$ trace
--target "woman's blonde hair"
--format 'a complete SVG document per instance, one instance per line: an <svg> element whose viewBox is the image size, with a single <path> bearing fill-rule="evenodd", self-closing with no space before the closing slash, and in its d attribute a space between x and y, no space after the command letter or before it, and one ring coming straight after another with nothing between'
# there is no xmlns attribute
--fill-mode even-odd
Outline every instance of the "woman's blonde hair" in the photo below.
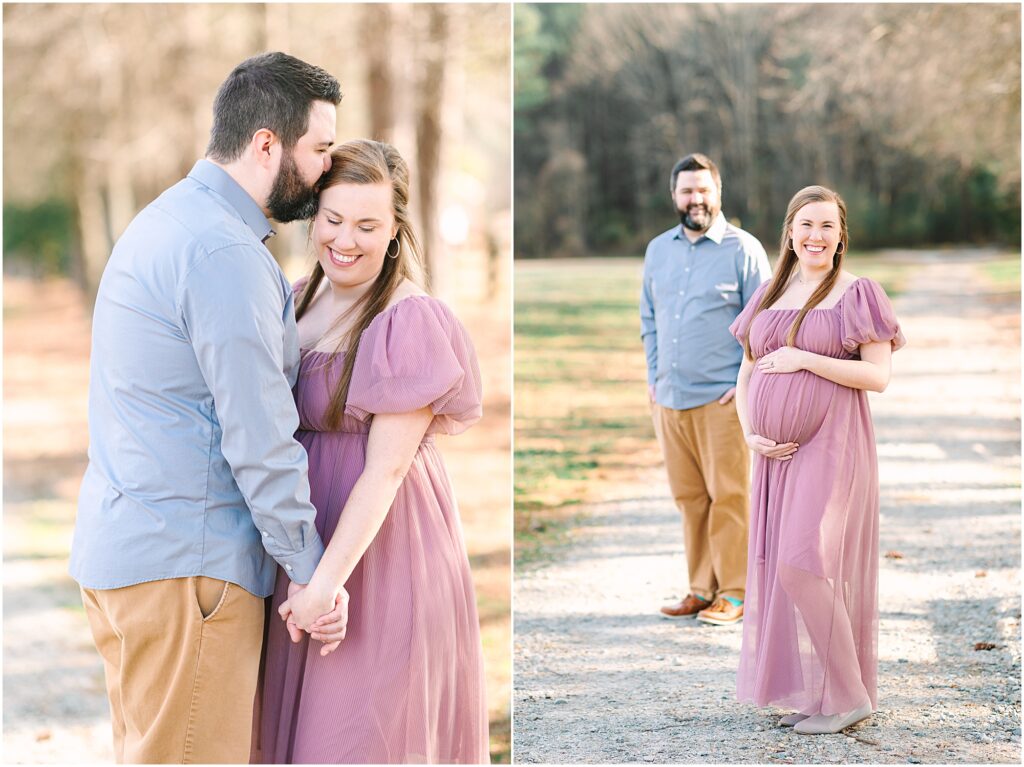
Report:
<svg viewBox="0 0 1024 767"><path fill-rule="evenodd" d="M794 346L797 333L806 314L827 296L835 285L841 272L844 256L849 246L849 235L847 225L847 212L845 203L839 194L822 186L813 185L804 188L797 192L789 202L782 228L779 257L774 275L762 296L751 318L751 324L758 313L776 302L784 292L798 263L790 234L797 212L807 204L817 202L835 202L839 215L839 243L832 260L832 267L826 277L809 297L791 325L785 342L789 346ZM746 357L753 362L748 332L745 337L744 346Z"/></svg>
<svg viewBox="0 0 1024 767"><path fill-rule="evenodd" d="M409 194L409 177L408 166L394 147L386 143L361 139L347 142L333 150L331 168L321 181L321 191L339 184L390 184L392 191L392 207L397 230L396 236L390 243L381 271L368 291L337 320L335 326L354 313L356 319L341 339L331 358L344 351L345 356L341 374L326 414L327 428L338 428L343 416L360 338L373 319L387 307L395 291L407 278L422 286L423 262L421 249L412 228L408 206ZM325 276L323 268L318 260L297 300L295 318L300 319L308 309Z"/></svg>

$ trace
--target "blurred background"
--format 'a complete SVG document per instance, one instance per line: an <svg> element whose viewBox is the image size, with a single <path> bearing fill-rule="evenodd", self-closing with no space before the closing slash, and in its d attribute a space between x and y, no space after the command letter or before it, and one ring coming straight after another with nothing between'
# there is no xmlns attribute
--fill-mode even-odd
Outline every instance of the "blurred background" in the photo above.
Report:
<svg viewBox="0 0 1024 767"><path fill-rule="evenodd" d="M858 247L974 242L1020 244L1020 8L1013 4L855 4L604 5L520 4L515 9L515 257L642 254L648 240L674 223L668 188L672 163L689 152L703 151L719 165L724 179L724 214L765 242L775 244L787 201L800 188L814 182L837 188L848 202L852 244Z"/></svg>
<svg viewBox="0 0 1024 767"><path fill-rule="evenodd" d="M995 323L1019 344L1021 200L1021 22L1019 5L1007 4L516 4L514 15L515 364L516 562L544 558L572 533L578 506L665 488L650 420L638 312L642 256L651 238L680 223L669 194L670 170L677 159L694 150L708 154L722 169L724 215L760 239L774 264L785 207L798 188L820 183L838 190L847 202L852 250L846 268L879 280L894 299L913 290L923 271L954 280L951 290L982 284Z"/></svg>
<svg viewBox="0 0 1024 767"><path fill-rule="evenodd" d="M5 4L3 11L4 561L4 743L6 762L79 762L112 761L101 661L93 648L76 586L65 573L78 487L86 463L88 366L91 301L111 247L135 213L184 175L205 151L215 90L235 65L262 50L281 50L327 69L340 81L344 97L338 111L337 141L366 136L394 143L413 173L412 205L430 263L432 291L450 304L472 332L484 376L485 418L476 428L442 445L460 504L481 613L494 761L507 762L510 756L510 620L511 182L510 5L503 4L243 4L135 5ZM303 224L280 225L270 248L291 280L303 275L314 263Z"/></svg>

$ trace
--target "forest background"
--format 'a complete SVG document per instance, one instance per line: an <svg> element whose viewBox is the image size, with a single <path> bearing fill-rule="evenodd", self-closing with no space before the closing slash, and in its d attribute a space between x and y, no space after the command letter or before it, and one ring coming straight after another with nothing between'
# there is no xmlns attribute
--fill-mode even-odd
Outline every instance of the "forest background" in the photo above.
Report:
<svg viewBox="0 0 1024 767"><path fill-rule="evenodd" d="M725 215L761 239L772 253L787 201L800 188L815 182L838 188L848 204L852 246L859 248L978 242L1020 245L1020 7L1014 4L520 4L515 11L515 257L538 258L642 254L648 239L671 225L668 172L677 157L700 150L717 162L723 174Z"/></svg>

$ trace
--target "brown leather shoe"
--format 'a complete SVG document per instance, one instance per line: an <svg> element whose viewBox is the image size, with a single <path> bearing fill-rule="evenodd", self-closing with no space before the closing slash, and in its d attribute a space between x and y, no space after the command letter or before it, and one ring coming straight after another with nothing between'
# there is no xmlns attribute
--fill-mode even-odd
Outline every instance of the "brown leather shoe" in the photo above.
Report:
<svg viewBox="0 0 1024 767"><path fill-rule="evenodd" d="M685 617L694 615L708 607L710 602L693 594L688 594L682 601L676 604L664 606L660 608L661 613L669 617Z"/></svg>
<svg viewBox="0 0 1024 767"><path fill-rule="evenodd" d="M743 617L743 605L736 606L723 597L718 597L710 607L700 611L697 615L697 619L704 622L716 625L732 625L740 622Z"/></svg>

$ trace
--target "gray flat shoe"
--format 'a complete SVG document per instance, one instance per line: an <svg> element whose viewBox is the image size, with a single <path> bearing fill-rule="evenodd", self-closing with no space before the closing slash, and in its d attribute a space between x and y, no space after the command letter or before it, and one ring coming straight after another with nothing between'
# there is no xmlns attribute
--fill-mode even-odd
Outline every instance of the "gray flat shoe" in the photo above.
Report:
<svg viewBox="0 0 1024 767"><path fill-rule="evenodd" d="M809 717L809 715L798 713L794 713L788 715L782 716L779 721L779 725L783 727L792 727Z"/></svg>
<svg viewBox="0 0 1024 767"><path fill-rule="evenodd" d="M794 729L797 733L810 735L819 734L832 734L837 733L871 715L872 711L870 701L848 713L826 716L819 714L809 717L794 725Z"/></svg>

